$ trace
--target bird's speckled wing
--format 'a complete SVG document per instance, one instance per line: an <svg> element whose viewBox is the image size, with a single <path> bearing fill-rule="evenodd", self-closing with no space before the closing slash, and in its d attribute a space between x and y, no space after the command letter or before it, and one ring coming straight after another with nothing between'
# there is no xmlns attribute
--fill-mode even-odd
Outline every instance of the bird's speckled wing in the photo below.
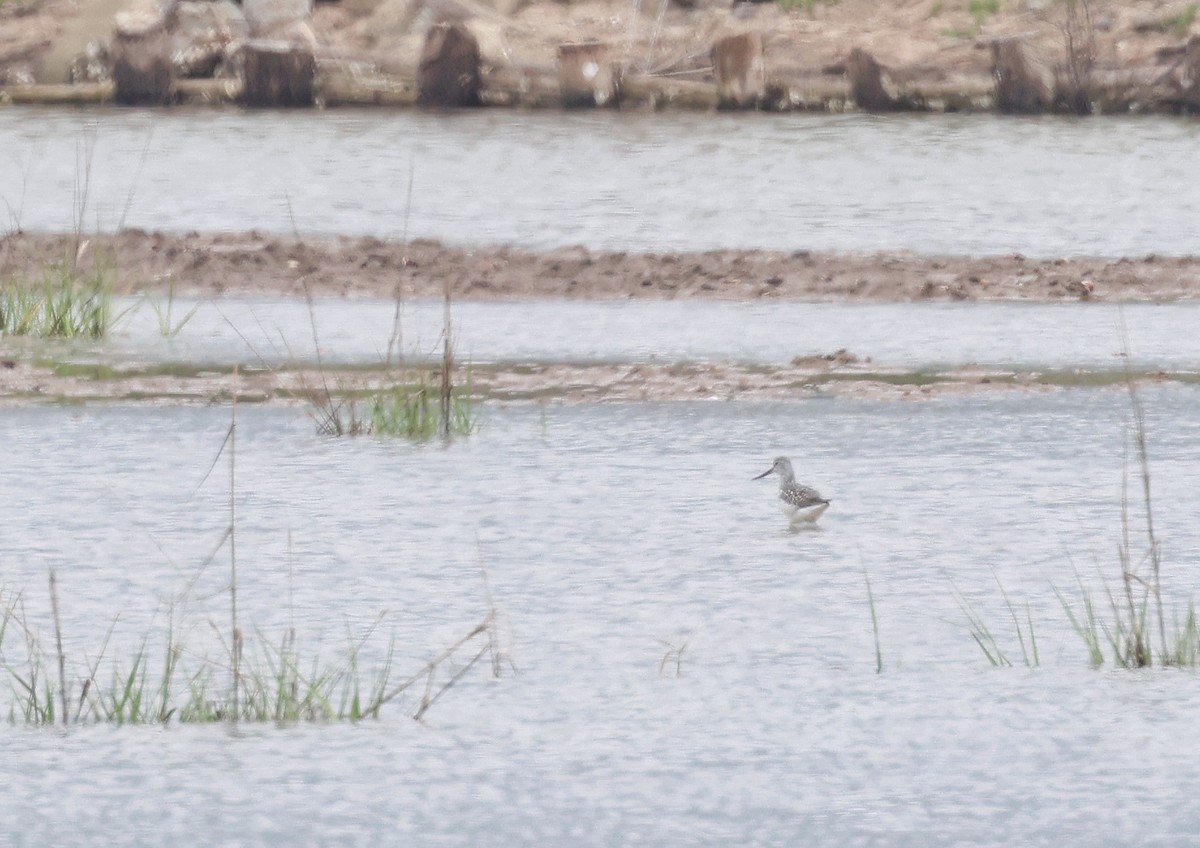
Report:
<svg viewBox="0 0 1200 848"><path fill-rule="evenodd" d="M780 497L785 503L798 508L803 508L830 503L827 499L823 498L816 490L810 487L799 485L794 485L788 487L780 492Z"/></svg>

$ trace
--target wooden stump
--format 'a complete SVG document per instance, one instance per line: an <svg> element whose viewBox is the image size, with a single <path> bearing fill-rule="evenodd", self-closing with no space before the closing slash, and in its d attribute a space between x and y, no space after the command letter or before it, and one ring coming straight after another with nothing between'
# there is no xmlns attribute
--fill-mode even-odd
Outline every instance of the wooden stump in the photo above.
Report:
<svg viewBox="0 0 1200 848"><path fill-rule="evenodd" d="M861 48L856 47L851 52L845 62L845 71L850 83L852 96L860 109L871 112L894 111L897 107L896 99L885 88L883 80L883 69L870 53Z"/></svg>
<svg viewBox="0 0 1200 848"><path fill-rule="evenodd" d="M996 107L1000 112L1026 114L1045 112L1052 106L1054 101L1054 72L1041 61L1018 39L999 39L991 43Z"/></svg>
<svg viewBox="0 0 1200 848"><path fill-rule="evenodd" d="M432 27L427 34L419 64L418 75L418 103L428 106L455 107L478 106L481 102L481 66L479 45L473 34L461 23L443 24Z"/></svg>
<svg viewBox="0 0 1200 848"><path fill-rule="evenodd" d="M115 96L116 102L127 105L162 105L172 100L172 68L169 33L161 16L138 13L123 13L116 16L112 50Z"/></svg>
<svg viewBox="0 0 1200 848"><path fill-rule="evenodd" d="M758 107L764 99L766 90L764 53L762 38L759 33L750 32L724 37L713 44L712 59L717 88L719 108L730 109L745 109Z"/></svg>
<svg viewBox="0 0 1200 848"><path fill-rule="evenodd" d="M1179 64L1177 83L1180 101L1186 110L1194 112L1200 109L1200 38L1194 36L1188 40Z"/></svg>
<svg viewBox="0 0 1200 848"><path fill-rule="evenodd" d="M310 46L281 41L250 40L243 49L244 61L244 85L242 94L243 102L250 106L267 107L308 107L314 104L315 57Z"/></svg>
<svg viewBox="0 0 1200 848"><path fill-rule="evenodd" d="M558 48L559 81L562 105L567 108L585 108L618 105L618 73L608 57L609 46L598 42L560 44Z"/></svg>

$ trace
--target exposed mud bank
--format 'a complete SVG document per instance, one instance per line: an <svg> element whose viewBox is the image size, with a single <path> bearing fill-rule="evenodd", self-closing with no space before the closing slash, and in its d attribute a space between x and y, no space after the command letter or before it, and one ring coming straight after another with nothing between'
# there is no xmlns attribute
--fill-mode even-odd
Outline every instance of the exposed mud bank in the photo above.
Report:
<svg viewBox="0 0 1200 848"><path fill-rule="evenodd" d="M781 366L749 366L727 363L689 362L666 364L562 364L461 366L456 379L460 390L478 401L507 403L792 401L802 399L854 397L887 401L916 401L983 392L1047 392L1081 385L1123 391L1127 375L1122 372L1086 374L996 370L971 366L935 372L879 369L842 351L830 355L806 357ZM353 399L390 386L437 383L436 371L417 367L367 368L223 369L175 364L126 368L0 359L0 401L11 403L129 402L227 404L235 395L239 402L289 404L313 408L313 398ZM1196 383L1196 375L1158 373L1133 374L1137 383Z"/></svg>
<svg viewBox="0 0 1200 848"><path fill-rule="evenodd" d="M15 234L0 238L0 278L38 279L43 267L77 255L84 266L97 261L113 263L116 290L125 293L154 292L203 296L264 294L373 297L440 298L447 284L455 300L483 300L533 298L606 299L623 298L745 300L779 298L819 301L897 302L926 300L1127 301L1191 300L1200 297L1200 257L1146 257L1113 259L1033 259L1015 255L973 258L918 256L904 253L842 254L734 250L656 254L591 252L581 247L538 253L506 247L461 248L424 240L405 244L366 237L296 239L262 234L170 234L129 231L77 240L73 235Z"/></svg>

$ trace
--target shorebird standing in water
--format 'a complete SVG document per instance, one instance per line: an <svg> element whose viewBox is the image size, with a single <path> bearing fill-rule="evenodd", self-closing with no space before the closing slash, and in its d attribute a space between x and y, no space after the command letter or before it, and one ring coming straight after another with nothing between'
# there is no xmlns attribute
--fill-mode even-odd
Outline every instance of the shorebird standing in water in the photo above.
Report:
<svg viewBox="0 0 1200 848"><path fill-rule="evenodd" d="M829 506L830 501L819 494L815 489L797 483L791 462L787 457L777 457L770 469L752 479L757 480L774 473L779 474L779 497L782 503L782 508L792 527L805 523L814 523Z"/></svg>

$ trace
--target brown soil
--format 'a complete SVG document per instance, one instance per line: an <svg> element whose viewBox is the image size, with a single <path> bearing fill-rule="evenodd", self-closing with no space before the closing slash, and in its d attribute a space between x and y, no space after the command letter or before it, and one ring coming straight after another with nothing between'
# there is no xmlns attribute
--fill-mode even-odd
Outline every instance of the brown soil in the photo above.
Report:
<svg viewBox="0 0 1200 848"><path fill-rule="evenodd" d="M362 236L298 240L256 233L172 235L131 230L112 236L86 237L78 248L72 235L13 234L0 238L0 277L38 278L45 266L78 254L84 268L98 259L115 263L117 289L123 293L172 291L200 296L271 293L297 295L440 298L446 285L456 300L523 298L613 299L618 298L751 300L761 298L890 302L928 300L1134 301L1200 299L1200 257L1154 257L1110 259L1032 259L1017 255L975 258L918 256L905 253L873 254L829 254L734 250L663 254L597 253L578 246L539 254L508 247L457 248L419 239L407 245Z"/></svg>

